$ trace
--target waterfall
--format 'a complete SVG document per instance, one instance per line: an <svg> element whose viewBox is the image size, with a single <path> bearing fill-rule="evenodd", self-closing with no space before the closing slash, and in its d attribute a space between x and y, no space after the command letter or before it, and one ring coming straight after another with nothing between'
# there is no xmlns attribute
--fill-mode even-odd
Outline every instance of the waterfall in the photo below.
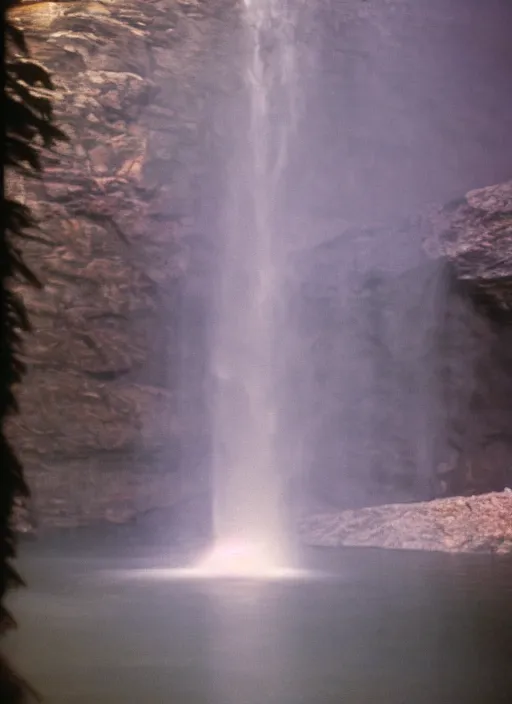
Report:
<svg viewBox="0 0 512 704"><path fill-rule="evenodd" d="M244 43L242 108L232 141L232 158L229 165L224 207L222 254L215 314L211 363L216 385L212 407L214 455L213 482L216 547L207 562L210 566L238 570L274 568L288 563L289 555L286 546L285 514L282 502L282 473L280 465L281 424L279 416L280 358L287 322L282 320L284 250L279 225L279 215L289 153L299 114L300 100L298 55L295 42L296 27L302 0L245 0L243 9Z"/></svg>

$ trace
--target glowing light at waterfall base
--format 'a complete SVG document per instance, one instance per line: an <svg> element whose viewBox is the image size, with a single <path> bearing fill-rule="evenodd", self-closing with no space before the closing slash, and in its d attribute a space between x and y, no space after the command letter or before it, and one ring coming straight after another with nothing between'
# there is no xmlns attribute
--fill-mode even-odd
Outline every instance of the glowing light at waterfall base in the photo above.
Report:
<svg viewBox="0 0 512 704"><path fill-rule="evenodd" d="M230 542L222 542L214 546L212 550L197 566L194 570L198 576L214 578L227 578L266 579L283 578L297 573L291 569L285 569L279 565L276 555L262 544L232 541Z"/></svg>
<svg viewBox="0 0 512 704"><path fill-rule="evenodd" d="M282 364L287 332L285 294L283 286L287 249L282 241L281 213L285 199L288 159L298 119L300 73L294 33L289 31L298 22L298 10L306 0L245 0L243 39L240 72L244 87L238 95L235 111L225 116L232 128L226 136L226 165L220 224L218 276L212 301L212 322L210 370L212 382L211 410L213 525L217 541L211 553L188 572L188 577L268 579L296 576L288 544L286 502L282 500L284 489L285 450L296 440L284 431L283 414L285 386Z"/></svg>

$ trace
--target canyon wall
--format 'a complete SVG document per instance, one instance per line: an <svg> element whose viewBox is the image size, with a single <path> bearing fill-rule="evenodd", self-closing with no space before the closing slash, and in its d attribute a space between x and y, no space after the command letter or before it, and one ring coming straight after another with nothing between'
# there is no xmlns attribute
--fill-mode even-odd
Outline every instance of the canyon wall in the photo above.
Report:
<svg viewBox="0 0 512 704"><path fill-rule="evenodd" d="M506 20L475 24L469 8L485 11L481 2L434 1L423 9L398 0L379 3L331 0L312 7L310 33L299 40L311 43L316 62L292 164L287 206L300 223L290 237L301 285L294 314L302 327L305 357L311 361L312 386L299 384L296 423L307 432L305 462L313 478L313 491L343 503L356 500L345 480L352 474L362 502L383 501L391 491L402 497L494 488L509 480L510 336L507 308L496 301L509 277L507 241L495 233L508 232L509 186L493 215L471 195L448 207L388 228L373 222L403 222L403 216L482 184L507 179L512 134L504 118L511 94L503 89L510 50ZM25 2L15 11L36 57L55 74L57 118L71 140L46 156L42 182L12 184L42 224L24 250L28 262L44 284L43 291L23 290L34 329L24 347L30 372L20 393L21 415L12 421L11 434L25 466L38 519L45 526L78 526L105 520L122 523L156 508L184 504L193 517L198 515L193 497L208 498L207 336L224 162L230 154L229 105L239 89L239 0L77 0L73 2ZM366 350L384 349L378 331L386 301L392 306L419 276L431 293L439 284L450 299L439 328L414 342L418 355L432 333L441 351L431 372L445 403L446 442L440 443L435 477L418 477L410 453L413 436L387 447L384 465L375 452L371 463L355 462L348 472L337 440L340 428L355 420L339 403L351 373L345 346L347 314ZM402 432L400 415L385 412L394 377L408 378L415 362L396 349L381 367L368 367L384 401L371 421ZM392 234L414 253L406 262L392 262L385 272L368 272ZM351 300L344 300L339 289L349 243L354 264ZM422 237L435 261L431 266L421 247ZM300 364L292 372L310 379Z"/></svg>
<svg viewBox="0 0 512 704"><path fill-rule="evenodd" d="M294 313L301 345L297 352L294 407L300 411L296 426L306 428L306 464L313 477L309 484L320 505L344 507L501 490L512 484L512 181L473 191L443 207L433 208L396 226L351 229L295 257L291 280L295 282L297 303Z"/></svg>
<svg viewBox="0 0 512 704"><path fill-rule="evenodd" d="M44 285L43 290L23 290L34 333L26 338L25 351L29 372L20 394L21 415L12 421L11 432L24 464L39 519L44 525L78 525L102 519L123 520L137 510L172 503L185 492L194 492L204 476L184 483L179 470L187 447L204 446L205 424L200 391L204 378L204 328L199 305L208 295L208 271L204 265L204 234L200 220L207 205L207 181L214 125L207 105L213 86L230 87L220 72L226 35L236 17L230 1L194 2L46 2L22 4L15 12L34 56L55 74L55 117L70 139L53 154L45 154L43 181L11 184L41 224L25 246L26 261ZM182 317L195 307L197 323L181 335ZM184 376L194 379L183 399Z"/></svg>

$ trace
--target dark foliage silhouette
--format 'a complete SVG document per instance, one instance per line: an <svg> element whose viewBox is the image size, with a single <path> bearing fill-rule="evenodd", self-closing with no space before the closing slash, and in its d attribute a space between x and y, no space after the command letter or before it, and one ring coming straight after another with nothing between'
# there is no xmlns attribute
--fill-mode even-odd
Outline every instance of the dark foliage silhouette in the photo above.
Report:
<svg viewBox="0 0 512 704"><path fill-rule="evenodd" d="M13 289L13 283L22 282L35 286L41 285L24 262L20 247L22 241L36 225L28 208L4 191L2 202L3 228L0 234L0 638L16 625L5 605L5 597L8 590L24 585L22 579L13 566L16 550L16 541L13 523L13 510L16 502L27 498L29 493L23 474L22 466L6 436L5 425L7 418L18 411L15 394L16 386L21 382L25 369L22 359L22 334L29 330L29 323L23 301ZM41 154L66 136L54 125L51 99L52 81L44 67L32 60L22 31L11 21L9 11L18 3L8 0L4 4L4 41L5 53L3 114L5 127L4 148L4 174L7 181L15 174L22 178L40 176L42 171ZM5 658L0 655L0 701L4 704L17 704L37 697L29 686L13 672Z"/></svg>

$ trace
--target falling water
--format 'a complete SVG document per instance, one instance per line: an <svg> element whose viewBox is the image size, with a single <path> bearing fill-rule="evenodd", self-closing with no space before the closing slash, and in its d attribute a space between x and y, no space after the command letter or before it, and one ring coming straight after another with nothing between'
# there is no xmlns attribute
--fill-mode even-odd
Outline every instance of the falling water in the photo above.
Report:
<svg viewBox="0 0 512 704"><path fill-rule="evenodd" d="M211 369L217 382L213 410L214 456L214 522L217 546L208 562L212 569L243 571L266 571L286 564L289 559L285 545L285 518L281 501L281 469L279 465L278 361L279 357L279 310L282 300L282 247L279 238L279 208L289 151L299 112L298 67L295 40L296 23L302 0L245 0L243 15L245 37L243 70L245 107L233 138L233 157L229 168L224 218L224 249L220 276Z"/></svg>

